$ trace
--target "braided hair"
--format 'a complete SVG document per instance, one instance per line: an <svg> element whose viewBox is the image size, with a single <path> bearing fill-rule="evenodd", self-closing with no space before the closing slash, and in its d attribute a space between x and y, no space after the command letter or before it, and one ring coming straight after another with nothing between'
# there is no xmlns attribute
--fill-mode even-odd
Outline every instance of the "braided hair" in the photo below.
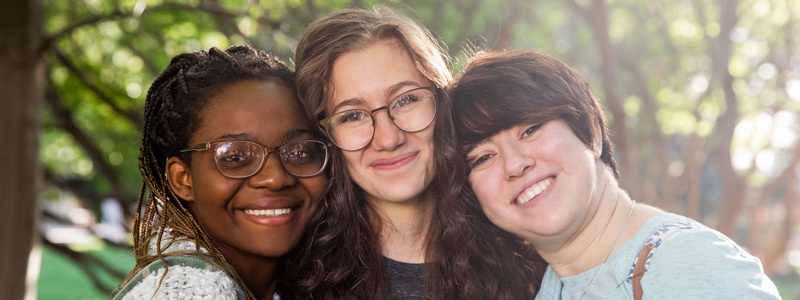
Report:
<svg viewBox="0 0 800 300"><path fill-rule="evenodd" d="M124 280L123 285L132 279L134 275L147 265L168 255L198 254L216 266L232 275L243 288L249 300L254 297L235 270L226 260L186 207L184 200L178 197L170 187L166 175L166 163L170 157L177 156L189 164L191 156L186 153L180 153L180 149L189 147L190 140L202 122L203 112L209 105L209 101L227 87L242 81L268 81L282 84L294 91L294 73L278 58L246 46L234 46L224 51L216 48L177 55L153 83L148 91L144 111L144 124L138 165L144 179L138 200L137 211L133 234L136 265ZM185 240L193 240L199 248L207 249L210 254L206 255L200 251L164 252L171 244ZM156 248L154 253L147 251L153 244ZM309 123L309 128L316 128Z"/></svg>

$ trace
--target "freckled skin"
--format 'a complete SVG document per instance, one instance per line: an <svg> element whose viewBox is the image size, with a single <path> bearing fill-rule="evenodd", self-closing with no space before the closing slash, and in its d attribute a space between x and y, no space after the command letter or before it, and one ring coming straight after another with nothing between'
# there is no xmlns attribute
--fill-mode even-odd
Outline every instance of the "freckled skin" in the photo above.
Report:
<svg viewBox="0 0 800 300"><path fill-rule="evenodd" d="M428 188L433 176L433 153L434 145L433 136L434 122L425 129L412 133L403 132L393 124L385 110L375 113L375 130L373 141L363 149L355 151L344 151L347 168L354 182L360 186L371 201L385 201L400 203L417 201L419 196ZM394 40L386 40L357 51L346 53L334 61L331 79L334 93L326 111L326 115L349 109L359 108L370 110L386 105L396 96L414 88L431 85L415 66L408 53ZM412 156L410 161L397 168L389 169L376 168L375 163L381 160L394 160ZM350 99L359 99L359 105L349 105L333 110L338 104ZM392 93L388 94L392 87L404 82L408 83Z"/></svg>

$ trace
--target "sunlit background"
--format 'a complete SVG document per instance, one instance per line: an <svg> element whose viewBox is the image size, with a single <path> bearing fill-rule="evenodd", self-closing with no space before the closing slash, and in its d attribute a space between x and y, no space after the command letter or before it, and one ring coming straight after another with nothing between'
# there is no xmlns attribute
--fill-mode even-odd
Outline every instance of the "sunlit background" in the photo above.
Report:
<svg viewBox="0 0 800 300"><path fill-rule="evenodd" d="M696 219L725 233L760 258L786 300L800 296L800 190L800 146L800 0L672 0L668 1L602 0L548 1L510 0L434 0L389 2L431 29L453 57L454 73L464 64L466 50L539 49L567 62L590 80L607 112L623 183L633 198ZM51 39L45 50L46 67L44 121L40 153L46 185L40 194L42 254L38 291L39 299L105 299L133 266L130 229L141 182L137 161L144 100L147 88L174 55L189 51L247 43L282 57L291 65L292 52L307 23L330 12L350 6L370 7L379 1L261 0L114 0L43 0L45 29Z"/></svg>

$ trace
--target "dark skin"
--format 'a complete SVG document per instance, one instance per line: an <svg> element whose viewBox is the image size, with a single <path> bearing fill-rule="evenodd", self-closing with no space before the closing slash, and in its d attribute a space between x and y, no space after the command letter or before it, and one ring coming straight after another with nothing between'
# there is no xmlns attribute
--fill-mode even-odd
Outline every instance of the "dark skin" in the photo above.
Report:
<svg viewBox="0 0 800 300"><path fill-rule="evenodd" d="M219 172L210 151L192 152L192 163L188 164L176 157L170 158L167 163L169 180L172 188L181 199L185 200L189 210L220 252L235 269L249 290L259 299L271 299L278 279L277 275L285 254L295 247L304 233L327 187L327 178L323 175L302 178L291 175L284 168L277 153L270 153L265 160L261 170L249 178L227 178ZM247 140L274 147L292 140L313 137L300 116L300 108L293 91L283 85L267 82L243 81L230 86L211 99L203 115L203 120L191 140L191 145L220 140Z"/></svg>

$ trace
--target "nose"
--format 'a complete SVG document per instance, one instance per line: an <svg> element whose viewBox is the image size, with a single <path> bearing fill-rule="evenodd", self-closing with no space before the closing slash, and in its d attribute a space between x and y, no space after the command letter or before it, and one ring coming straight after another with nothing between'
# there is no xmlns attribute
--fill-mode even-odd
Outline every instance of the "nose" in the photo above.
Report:
<svg viewBox="0 0 800 300"><path fill-rule="evenodd" d="M531 156L527 155L519 145L514 144L512 145L504 145L501 149L505 178L511 180L523 176L525 173L533 168L536 162Z"/></svg>
<svg viewBox="0 0 800 300"><path fill-rule="evenodd" d="M390 151L395 149L405 142L405 132L396 126L391 119L388 113L378 113L377 115L373 114L374 123L374 135L370 146L377 150L383 150Z"/></svg>
<svg viewBox="0 0 800 300"><path fill-rule="evenodd" d="M286 171L282 164L278 153L266 153L267 157L265 159L264 164L260 170L248 180L250 186L254 188L266 188L277 191L290 187L296 184L297 179Z"/></svg>

